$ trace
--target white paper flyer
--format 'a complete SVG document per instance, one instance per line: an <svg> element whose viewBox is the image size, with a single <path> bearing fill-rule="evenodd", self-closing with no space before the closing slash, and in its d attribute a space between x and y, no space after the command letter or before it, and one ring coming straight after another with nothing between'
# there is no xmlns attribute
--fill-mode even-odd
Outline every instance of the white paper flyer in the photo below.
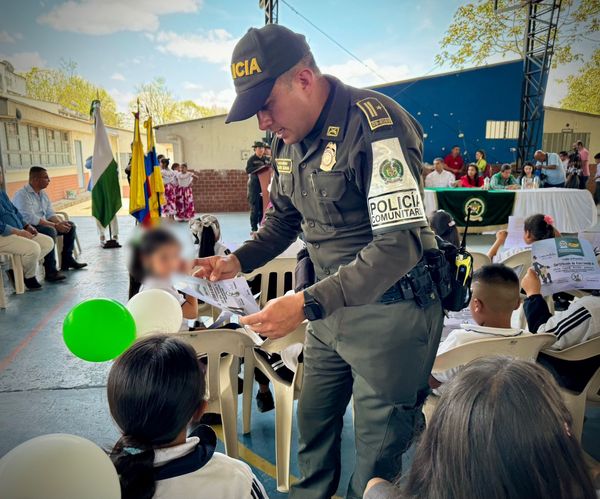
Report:
<svg viewBox="0 0 600 499"><path fill-rule="evenodd" d="M532 246L532 266L542 284L542 295L547 296L558 292L579 289L600 289L600 269L592 247L589 241L572 237L561 237L534 242Z"/></svg>

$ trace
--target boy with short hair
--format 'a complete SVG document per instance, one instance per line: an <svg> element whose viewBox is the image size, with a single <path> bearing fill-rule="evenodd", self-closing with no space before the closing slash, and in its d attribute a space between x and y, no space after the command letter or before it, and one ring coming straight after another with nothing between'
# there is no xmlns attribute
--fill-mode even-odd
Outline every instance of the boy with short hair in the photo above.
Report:
<svg viewBox="0 0 600 499"><path fill-rule="evenodd" d="M512 269L502 264L491 264L482 267L474 273L472 284L472 296L469 307L473 318L476 324L462 324L462 328L451 331L447 338L439 344L437 356L451 349L475 340L505 337L513 337L531 334L519 329L511 329L511 318L513 311L520 307L520 284L517 276ZM451 380L461 368L454 368L443 372L435 372L430 378L430 386L438 390L441 385Z"/></svg>

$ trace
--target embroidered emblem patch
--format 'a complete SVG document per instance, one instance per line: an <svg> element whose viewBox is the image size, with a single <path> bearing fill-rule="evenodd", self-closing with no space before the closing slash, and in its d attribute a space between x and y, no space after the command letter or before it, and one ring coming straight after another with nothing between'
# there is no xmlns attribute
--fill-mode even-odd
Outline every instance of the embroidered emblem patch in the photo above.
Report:
<svg viewBox="0 0 600 499"><path fill-rule="evenodd" d="M370 128L372 131L384 126L391 126L393 122L388 112L381 102L376 97L368 97L357 102L357 105L365 115L368 120Z"/></svg>
<svg viewBox="0 0 600 499"><path fill-rule="evenodd" d="M292 173L292 160L288 158L277 158L276 161L277 169L280 174L288 174Z"/></svg>

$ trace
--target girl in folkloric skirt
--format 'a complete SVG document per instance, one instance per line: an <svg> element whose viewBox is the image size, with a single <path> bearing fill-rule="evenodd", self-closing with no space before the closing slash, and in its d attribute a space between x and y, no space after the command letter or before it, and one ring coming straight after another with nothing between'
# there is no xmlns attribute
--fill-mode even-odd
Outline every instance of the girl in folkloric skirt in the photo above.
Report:
<svg viewBox="0 0 600 499"><path fill-rule="evenodd" d="M187 164L182 162L179 173L176 176L178 185L177 190L177 201L176 205L177 211L177 218L181 221L187 221L193 218L195 214L194 200L193 196L192 185L193 181L196 176L194 173L188 171Z"/></svg>
<svg viewBox="0 0 600 499"><path fill-rule="evenodd" d="M162 215L173 221L176 213L177 184L177 180L176 176L178 172L174 171L179 168L179 164L174 163L171 171L168 166L168 159L164 158L161 161L161 172L165 189L165 198L166 202L162 209Z"/></svg>

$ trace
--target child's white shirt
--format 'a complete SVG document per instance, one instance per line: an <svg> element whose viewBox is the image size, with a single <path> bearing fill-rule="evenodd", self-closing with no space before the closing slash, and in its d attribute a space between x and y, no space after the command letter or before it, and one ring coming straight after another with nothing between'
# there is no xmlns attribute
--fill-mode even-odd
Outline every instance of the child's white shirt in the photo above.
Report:
<svg viewBox="0 0 600 499"><path fill-rule="evenodd" d="M156 482L156 490L153 499L202 499L206 498L215 499L269 499L262 485L256 478L249 466L241 461L229 457L216 451L207 463L195 471ZM155 466L160 466L191 453L201 440L197 437L189 437L186 443L172 447L160 449L155 449Z"/></svg>
<svg viewBox="0 0 600 499"><path fill-rule="evenodd" d="M514 337L519 336L530 335L532 334L520 329L486 327L473 324L462 324L460 329L456 329L451 331L445 340L440 343L436 356L438 356L456 347L476 340L487 339L502 337ZM451 380L459 372L462 367L457 367L445 371L432 373L432 377L443 384L433 392L439 395L442 393L444 388L444 384Z"/></svg>

